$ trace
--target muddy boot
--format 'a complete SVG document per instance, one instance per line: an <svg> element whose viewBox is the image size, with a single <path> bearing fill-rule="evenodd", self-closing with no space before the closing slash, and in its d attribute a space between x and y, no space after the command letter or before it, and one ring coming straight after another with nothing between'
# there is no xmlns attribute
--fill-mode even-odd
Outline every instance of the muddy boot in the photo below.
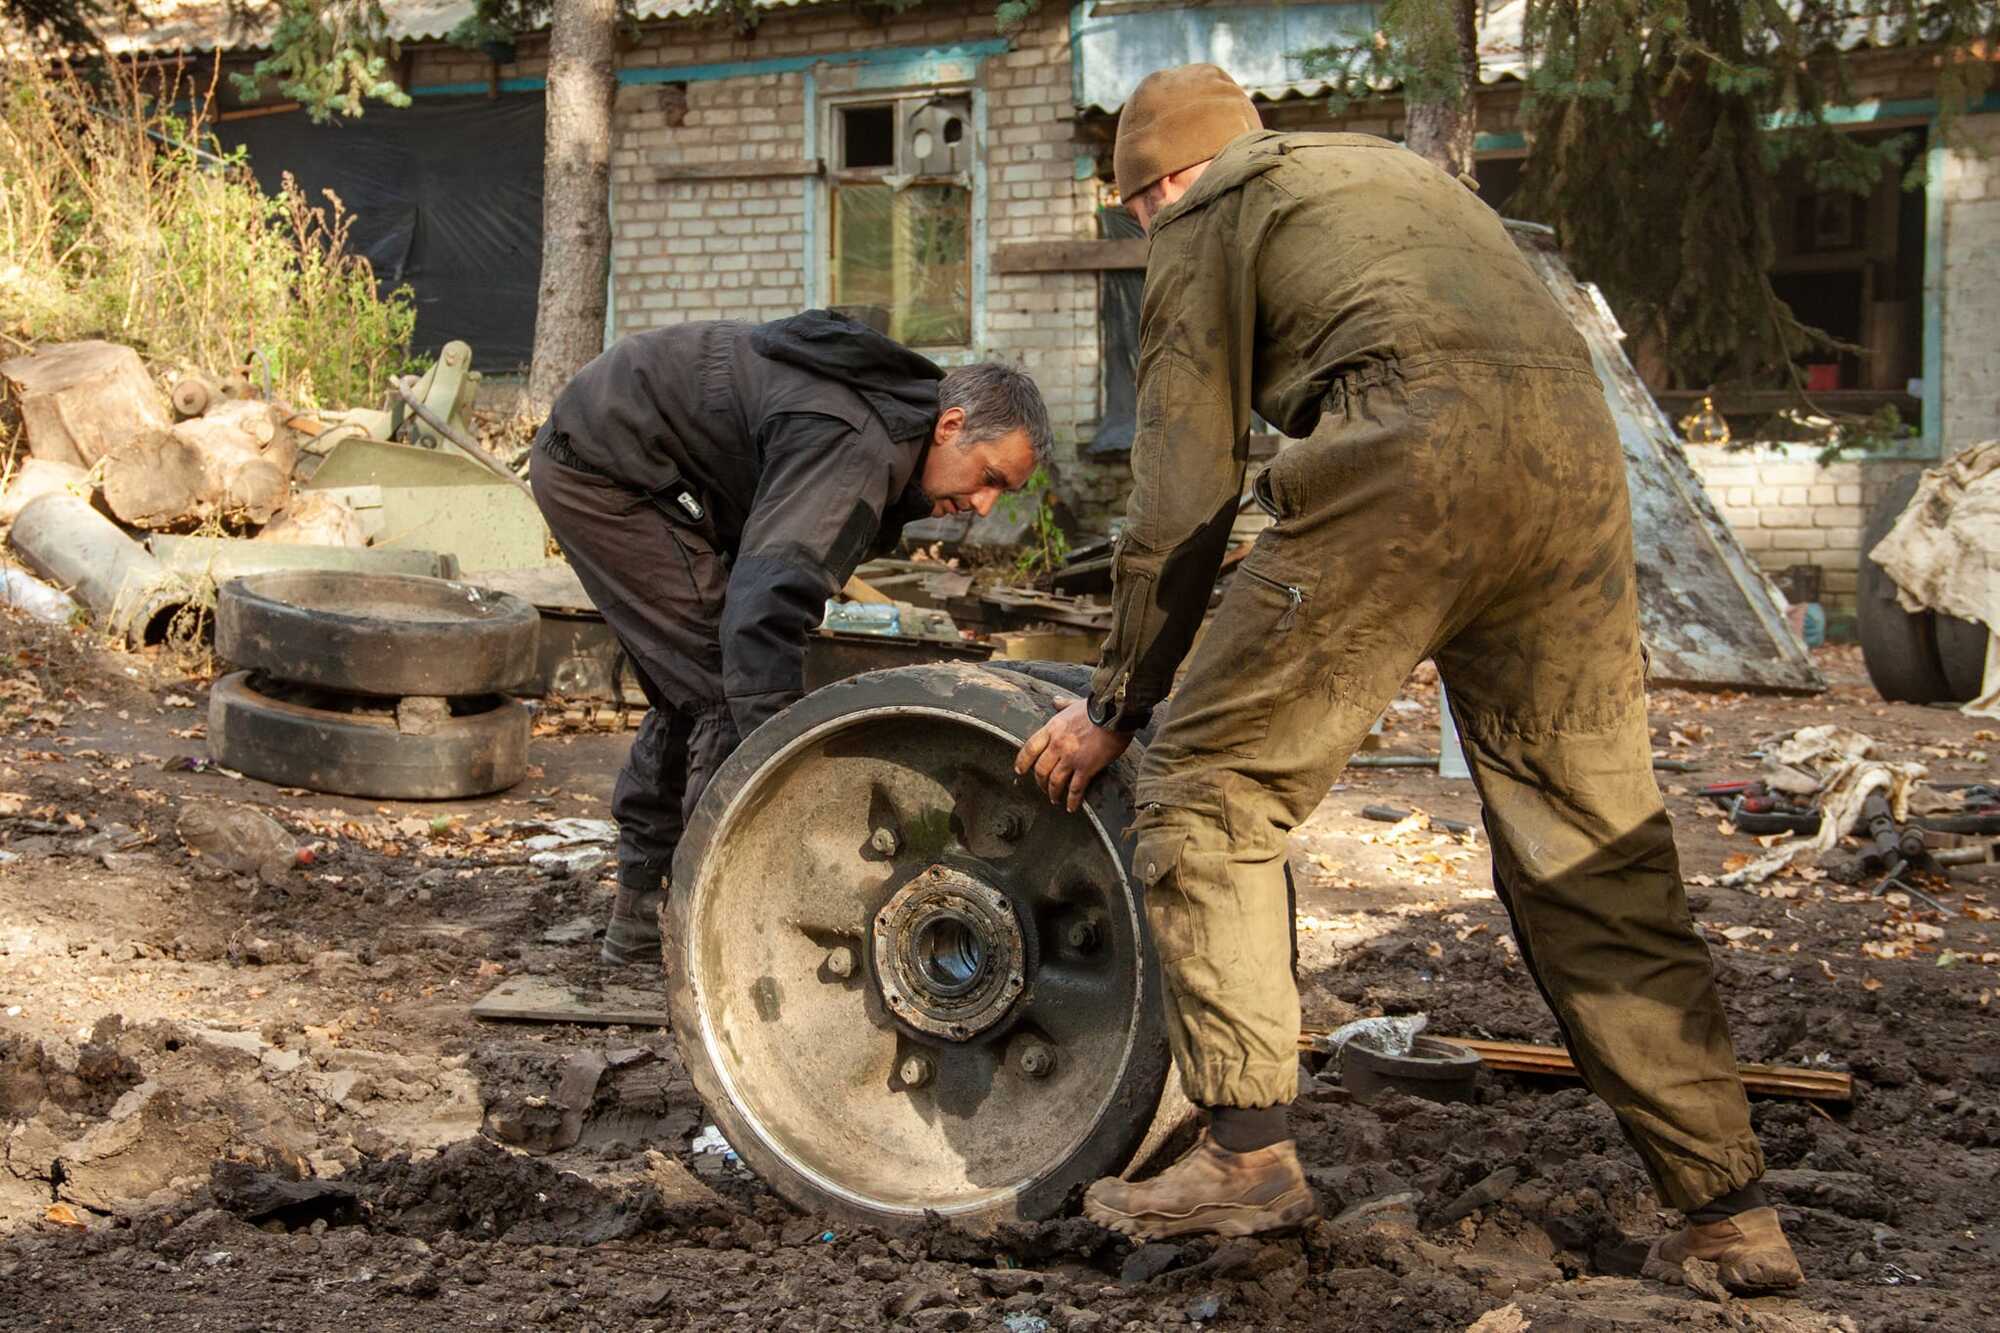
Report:
<svg viewBox="0 0 2000 1333"><path fill-rule="evenodd" d="M1653 1244L1641 1272L1646 1278L1673 1284L1684 1283L1683 1263L1690 1258L1715 1263L1721 1284L1736 1295L1755 1295L1800 1287L1805 1279L1773 1208L1767 1206L1751 1209L1717 1221L1695 1222Z"/></svg>
<svg viewBox="0 0 2000 1333"><path fill-rule="evenodd" d="M1195 1148L1154 1178L1135 1183L1115 1178L1100 1179L1086 1192L1084 1214L1104 1227L1138 1239L1153 1240L1196 1233L1245 1236L1297 1226L1317 1215L1318 1205L1304 1177L1291 1139L1244 1153L1227 1152L1205 1131Z"/></svg>
<svg viewBox="0 0 2000 1333"><path fill-rule="evenodd" d="M636 888L620 883L600 952L600 959L607 964L624 965L639 963L657 963L661 957L660 907L664 897L664 887Z"/></svg>

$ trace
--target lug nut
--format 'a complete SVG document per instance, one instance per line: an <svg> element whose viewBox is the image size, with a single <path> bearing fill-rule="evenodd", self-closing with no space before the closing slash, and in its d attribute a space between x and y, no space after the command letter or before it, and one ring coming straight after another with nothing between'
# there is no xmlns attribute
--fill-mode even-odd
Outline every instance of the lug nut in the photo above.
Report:
<svg viewBox="0 0 2000 1333"><path fill-rule="evenodd" d="M828 951L824 961L827 972L835 978L844 979L851 977L855 971L856 961L853 950L845 946L838 946Z"/></svg>
<svg viewBox="0 0 2000 1333"><path fill-rule="evenodd" d="M1017 1064L1022 1073L1030 1077L1041 1078L1051 1074L1055 1066L1055 1053L1050 1047L1040 1041L1030 1041L1023 1044L1017 1056Z"/></svg>
<svg viewBox="0 0 2000 1333"><path fill-rule="evenodd" d="M1065 932L1065 939L1070 948L1079 952L1089 952L1098 945L1098 929L1094 922L1086 918L1078 918L1069 923Z"/></svg>
<svg viewBox="0 0 2000 1333"><path fill-rule="evenodd" d="M1003 815L996 830L998 837L1004 841L1011 842L1018 840L1025 831L1025 822L1019 812L1009 811Z"/></svg>
<svg viewBox="0 0 2000 1333"><path fill-rule="evenodd" d="M895 831L886 827L875 829L870 839L870 845L873 850L885 856L894 856L899 849L900 841Z"/></svg>
<svg viewBox="0 0 2000 1333"><path fill-rule="evenodd" d="M902 1061L898 1071L900 1080L907 1089L916 1089L924 1087L931 1081L934 1071L931 1061L926 1057L919 1055L911 1055Z"/></svg>

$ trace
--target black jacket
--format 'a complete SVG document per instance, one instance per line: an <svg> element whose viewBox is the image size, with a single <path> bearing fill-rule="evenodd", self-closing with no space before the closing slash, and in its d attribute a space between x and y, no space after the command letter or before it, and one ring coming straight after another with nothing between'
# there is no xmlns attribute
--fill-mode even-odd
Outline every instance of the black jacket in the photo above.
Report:
<svg viewBox="0 0 2000 1333"><path fill-rule="evenodd" d="M689 323L628 336L586 365L558 396L550 420L581 460L627 485L655 494L669 518L698 530L731 564L722 619L723 687L743 735L800 696L806 635L822 618L824 603L876 546L895 540L903 524L931 510L916 482L938 413L938 366L882 335L826 310L759 325L730 322ZM689 491L700 518L676 498Z"/></svg>

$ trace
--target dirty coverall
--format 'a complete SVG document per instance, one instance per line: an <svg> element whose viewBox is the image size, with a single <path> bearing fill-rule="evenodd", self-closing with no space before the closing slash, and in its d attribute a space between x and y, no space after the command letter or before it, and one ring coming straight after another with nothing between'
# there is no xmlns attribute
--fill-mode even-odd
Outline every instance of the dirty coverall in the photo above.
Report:
<svg viewBox="0 0 2000 1333"><path fill-rule="evenodd" d="M716 770L746 734L802 695L806 639L832 596L865 558L895 543L905 522L931 512L918 480L938 412L938 366L864 326L824 310L769 323L694 322L628 336L586 365L559 395L530 456L534 497L583 586L626 652L650 706L613 790L621 887L643 892L660 889L693 809Z"/></svg>
<svg viewBox="0 0 2000 1333"><path fill-rule="evenodd" d="M1092 683L1092 717L1130 729L1164 697L1201 621L1238 506L1253 411L1295 439L1259 478L1255 496L1275 520L1237 570L1139 773L1135 858L1164 975L1170 1042L1189 1098L1204 1105L1272 1106L1295 1096L1300 1002L1288 967L1287 833L1307 817L1415 664L1436 659L1483 803L1498 888L1522 952L1591 1088L1611 1106L1665 1201L1687 1210L1753 1182L1763 1171L1707 951L1688 914L1668 816L1652 775L1627 487L1621 447L1586 347L1488 206L1419 156L1374 136L1261 131L1232 140L1185 195L1155 216L1143 301L1134 490L1115 564L1116 619Z"/></svg>

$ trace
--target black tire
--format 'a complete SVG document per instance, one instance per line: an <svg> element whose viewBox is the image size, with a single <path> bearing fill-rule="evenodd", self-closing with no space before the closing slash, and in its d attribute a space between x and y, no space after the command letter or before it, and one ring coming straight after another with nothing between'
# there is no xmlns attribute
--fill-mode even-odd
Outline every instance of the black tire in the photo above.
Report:
<svg viewBox="0 0 2000 1333"><path fill-rule="evenodd" d="M1947 697L1951 702L1966 703L1980 697L1988 648L1989 632L1984 624L1935 613L1933 624L1934 639L1942 670L1949 689Z"/></svg>
<svg viewBox="0 0 2000 1333"><path fill-rule="evenodd" d="M218 655L228 662L284 680L346 692L382 696L476 696L518 689L534 679L539 621L534 607L518 597L451 580L342 571L285 571L232 580L218 591L216 642Z"/></svg>
<svg viewBox="0 0 2000 1333"><path fill-rule="evenodd" d="M454 700L454 715L426 735L398 732L392 712L352 708L358 702L272 682L244 671L218 679L210 695L208 741L211 755L224 766L270 783L335 794L398 800L457 799L493 793L515 785L525 773L532 709L526 704L494 694Z"/></svg>
<svg viewBox="0 0 2000 1333"><path fill-rule="evenodd" d="M1940 660L1930 611L1911 613L1898 603L1896 584L1869 554L1894 525L1915 492L1921 475L1914 472L1894 483L1872 512L1864 531L1857 580L1857 628L1870 681L1885 700L1923 705L1952 698L1952 688Z"/></svg>

